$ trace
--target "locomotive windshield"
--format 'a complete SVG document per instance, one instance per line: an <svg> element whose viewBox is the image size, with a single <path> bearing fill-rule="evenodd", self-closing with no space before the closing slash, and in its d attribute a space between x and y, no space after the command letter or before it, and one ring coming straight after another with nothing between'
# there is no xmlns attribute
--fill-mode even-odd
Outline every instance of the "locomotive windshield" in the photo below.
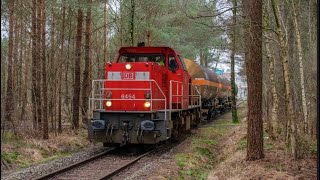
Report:
<svg viewBox="0 0 320 180"><path fill-rule="evenodd" d="M122 54L119 58L119 63L130 62L156 62L160 63L161 61L165 62L165 55L163 54Z"/></svg>

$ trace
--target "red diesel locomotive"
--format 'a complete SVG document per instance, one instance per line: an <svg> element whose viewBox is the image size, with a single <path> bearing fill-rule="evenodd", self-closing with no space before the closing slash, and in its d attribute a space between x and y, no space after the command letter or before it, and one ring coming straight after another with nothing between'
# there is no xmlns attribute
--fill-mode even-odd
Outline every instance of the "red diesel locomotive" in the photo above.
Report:
<svg viewBox="0 0 320 180"><path fill-rule="evenodd" d="M220 77L210 70L200 66L191 60L185 59L180 54L169 47L122 47L115 62L106 64L105 79L92 81L92 91L90 99L90 108L93 117L88 126L89 139L98 142L102 142L106 146L110 145L131 144L154 144L172 138L176 137L181 133L200 123L201 115L205 109L209 117L219 110L220 111L230 107L230 85L229 81Z"/></svg>

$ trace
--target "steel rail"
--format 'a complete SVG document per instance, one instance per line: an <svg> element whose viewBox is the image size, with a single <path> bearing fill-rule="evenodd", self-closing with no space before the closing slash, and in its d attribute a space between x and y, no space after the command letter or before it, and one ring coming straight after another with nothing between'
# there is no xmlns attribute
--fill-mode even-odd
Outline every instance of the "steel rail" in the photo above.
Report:
<svg viewBox="0 0 320 180"><path fill-rule="evenodd" d="M63 173L71 170L72 169L76 168L82 165L92 161L98 158L107 154L111 151L115 150L116 148L117 147L113 147L108 149L106 150L108 151L103 152L91 157L79 162L77 162L73 164L54 171L37 178L34 180L42 180L50 178Z"/></svg>
<svg viewBox="0 0 320 180"><path fill-rule="evenodd" d="M108 174L103 176L104 177L98 178L101 180L106 180L111 178L123 171L125 169L129 167L135 163L139 160L153 152L157 151L158 150L165 145L161 145L163 146L160 146L152 150L141 155L133 160L129 162L123 166L115 170Z"/></svg>

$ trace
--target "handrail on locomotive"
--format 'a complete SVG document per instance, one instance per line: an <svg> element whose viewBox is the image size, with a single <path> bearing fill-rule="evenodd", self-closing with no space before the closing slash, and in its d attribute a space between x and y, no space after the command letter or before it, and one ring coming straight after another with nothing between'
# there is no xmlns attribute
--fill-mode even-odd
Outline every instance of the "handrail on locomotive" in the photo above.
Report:
<svg viewBox="0 0 320 180"><path fill-rule="evenodd" d="M154 83L159 91L160 91L163 98L159 99L153 99L151 95L150 101L151 103L151 107L150 111L153 111L152 107L154 101L164 101L165 105L165 109L164 110L165 114L165 118L167 118L166 113L169 112L170 114L173 109L172 105L173 97L177 97L183 108L183 83L179 81L170 81L170 92L169 103L169 107L167 110L167 98L165 94L160 87L156 81L152 79L150 80L115 80L99 79L97 80L92 80L92 85L91 94L89 100L89 111L91 114L88 116L92 117L92 113L95 110L103 110L103 101L111 100L116 101L144 101L147 99L116 99L112 98L112 99L103 97L105 91L110 90L126 90L133 91L137 90L144 91L148 90L152 93L152 83ZM118 81L126 81L149 82L150 84L149 89L143 88L109 88L104 87L105 82L108 82L113 81L113 82ZM188 96L191 100L191 104L189 104L191 108L197 107L201 107L201 97L200 92L197 86L189 83L191 87L191 92ZM175 84L177 85L176 91L174 94L172 86ZM179 85L181 86L179 90Z"/></svg>

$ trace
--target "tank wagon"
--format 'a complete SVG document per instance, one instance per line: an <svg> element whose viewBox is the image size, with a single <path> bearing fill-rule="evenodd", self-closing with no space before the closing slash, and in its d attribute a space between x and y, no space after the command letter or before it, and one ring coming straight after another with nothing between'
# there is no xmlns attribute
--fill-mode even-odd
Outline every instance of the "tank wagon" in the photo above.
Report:
<svg viewBox="0 0 320 180"><path fill-rule="evenodd" d="M92 113L92 118L88 125L88 135L90 140L98 142L102 142L104 146L126 144L155 144L168 139L178 137L179 134L199 124L204 109L209 117L215 112L230 107L229 97L230 95L230 85L229 81L220 77L212 71L200 66L193 61L188 59L184 59L178 52L169 47L121 47L114 62L105 64L105 79L97 80L93 80L89 106Z"/></svg>
<svg viewBox="0 0 320 180"><path fill-rule="evenodd" d="M197 85L199 89L201 97L202 103L202 113L208 115L207 119L216 114L220 112L231 108L231 86L230 81L226 78L218 75L211 70L201 66L192 60L188 59L184 59L184 62L187 68L187 70L191 77L191 81L193 85ZM236 88L236 94L237 92L237 86Z"/></svg>

